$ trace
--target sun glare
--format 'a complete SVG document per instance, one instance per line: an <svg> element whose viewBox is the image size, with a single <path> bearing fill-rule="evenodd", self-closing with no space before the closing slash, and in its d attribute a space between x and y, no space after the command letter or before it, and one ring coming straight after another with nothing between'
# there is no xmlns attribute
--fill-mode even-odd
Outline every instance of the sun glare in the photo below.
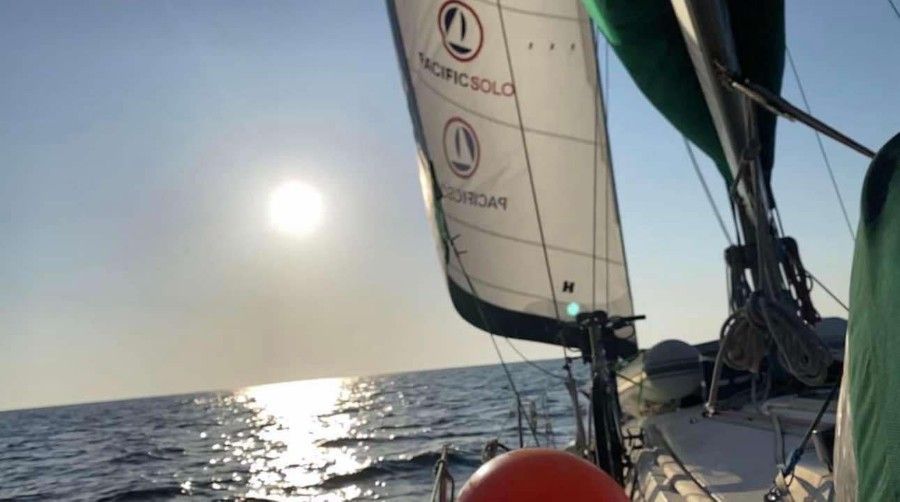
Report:
<svg viewBox="0 0 900 502"><path fill-rule="evenodd" d="M269 219L272 227L282 233L292 235L306 235L315 229L319 224L322 218L323 206L321 194L313 186L297 181L288 181L273 190L269 198Z"/></svg>

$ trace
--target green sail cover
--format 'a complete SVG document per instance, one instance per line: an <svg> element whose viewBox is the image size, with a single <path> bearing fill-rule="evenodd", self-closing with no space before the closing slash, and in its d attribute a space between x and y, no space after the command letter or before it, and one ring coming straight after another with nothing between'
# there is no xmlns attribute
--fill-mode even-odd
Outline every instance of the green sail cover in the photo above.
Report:
<svg viewBox="0 0 900 502"><path fill-rule="evenodd" d="M871 163L864 182L860 220L854 255L850 292L851 311L848 330L848 358L845 378L850 378L845 388L849 390L850 408L857 477L857 500L900 500L900 378L900 240L900 133L881 149Z"/></svg>
<svg viewBox="0 0 900 502"><path fill-rule="evenodd" d="M587 10L638 86L656 108L691 141L713 159L726 181L731 184L732 177L671 4L668 0L583 0ZM776 93L780 93L784 64L784 0L727 0L737 55L744 76ZM776 119L771 113L758 113L761 149L761 160L766 173L770 174L773 163Z"/></svg>

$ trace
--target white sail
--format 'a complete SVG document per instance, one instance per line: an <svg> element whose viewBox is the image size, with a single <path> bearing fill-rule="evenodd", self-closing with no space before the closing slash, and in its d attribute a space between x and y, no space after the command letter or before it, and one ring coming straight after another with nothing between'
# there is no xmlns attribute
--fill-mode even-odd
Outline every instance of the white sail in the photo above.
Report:
<svg viewBox="0 0 900 502"><path fill-rule="evenodd" d="M630 315L632 306L600 92L592 25L578 0L392 0L389 5L419 147L427 206L443 210L433 214L460 253L441 250L453 298L459 312L470 322L501 335L557 343L555 324L572 321L577 311L603 310L612 315ZM502 320L493 324L480 319L485 309ZM480 313L471 312L472 296Z"/></svg>

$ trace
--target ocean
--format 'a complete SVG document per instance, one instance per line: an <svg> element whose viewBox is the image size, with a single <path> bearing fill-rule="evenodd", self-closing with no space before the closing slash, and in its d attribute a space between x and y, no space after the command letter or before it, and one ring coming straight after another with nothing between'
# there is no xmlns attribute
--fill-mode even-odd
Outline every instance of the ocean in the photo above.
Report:
<svg viewBox="0 0 900 502"><path fill-rule="evenodd" d="M2 412L0 416L0 499L154 500L179 498L342 501L353 500L428 500L432 486L433 467L444 444L450 445L449 468L459 488L480 464L482 446L492 438L512 447L519 444L515 401L502 367L496 365L352 378L304 380L225 391ZM536 435L525 426L525 443L562 447L575 436L571 402L560 379L563 374L561 359L508 365L526 408L537 417Z"/></svg>

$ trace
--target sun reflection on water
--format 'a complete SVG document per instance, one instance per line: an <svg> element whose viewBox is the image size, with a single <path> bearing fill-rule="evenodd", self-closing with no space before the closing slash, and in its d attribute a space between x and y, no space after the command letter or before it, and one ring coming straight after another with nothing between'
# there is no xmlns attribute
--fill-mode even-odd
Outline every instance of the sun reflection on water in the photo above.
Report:
<svg viewBox="0 0 900 502"><path fill-rule="evenodd" d="M40 498L59 498L61 488L89 499L160 499L191 497L200 499L331 500L337 501L381 499L424 500L431 494L434 466L444 447L450 445L448 463L456 480L462 482L478 468L484 442L494 439L512 445L517 437L515 403L503 389L503 372L499 365L357 378L304 381L247 388L235 392L223 391L4 413L0 425L0 464L11 462L19 480L28 479L24 489L0 482L0 499L9 494L40 493ZM547 443L574 435L574 423L563 419L572 416L566 390L546 374L559 369L558 362L548 361L542 373L523 365L515 370L522 375L520 392L530 399L547 399L540 407L546 417L555 418Z"/></svg>
<svg viewBox="0 0 900 502"><path fill-rule="evenodd" d="M224 492L231 496L271 500L316 500L331 501L370 500L395 497L410 500L426 499L430 492L434 466L444 445L451 446L449 460L455 478L465 480L480 464L481 450L487 438L496 438L508 445L517 437L515 414L507 394L497 391L499 368L485 367L386 376L298 381L245 388L234 393L218 393L194 397L191 406L175 408L185 414L178 423L186 427L183 446L188 462L175 476L180 494L214 497ZM571 416L563 390L543 405L548 417ZM522 390L533 397L551 383L536 374ZM571 426L554 423L553 434L569 438ZM177 429L173 416L167 419Z"/></svg>
<svg viewBox="0 0 900 502"><path fill-rule="evenodd" d="M345 500L362 496L375 496L352 484L334 488L325 494L322 489L329 487L328 480L350 475L368 466L373 461L366 456L367 447L346 444L339 448L322 448L323 443L357 436L361 420L352 412L360 407L355 398L351 379L319 379L249 387L238 392L234 398L253 413L253 417L248 419L248 425L257 430L255 437L237 438L231 442L231 456L249 461L248 495L281 498L316 496L316 500Z"/></svg>

